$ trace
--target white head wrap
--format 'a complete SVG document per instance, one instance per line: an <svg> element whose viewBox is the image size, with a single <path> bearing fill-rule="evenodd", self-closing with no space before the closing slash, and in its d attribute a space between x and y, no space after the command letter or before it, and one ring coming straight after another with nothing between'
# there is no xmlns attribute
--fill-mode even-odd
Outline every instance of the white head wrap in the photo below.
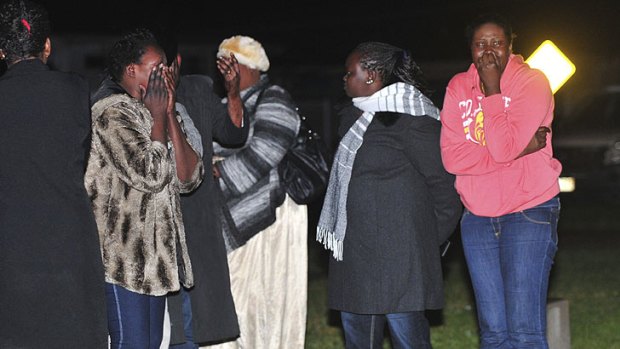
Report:
<svg viewBox="0 0 620 349"><path fill-rule="evenodd" d="M239 63L253 69L257 69L265 73L269 68L270 64L267 56L261 44L253 38L246 36L237 35L223 40L219 47L217 54L217 58L224 56L229 56L232 51Z"/></svg>

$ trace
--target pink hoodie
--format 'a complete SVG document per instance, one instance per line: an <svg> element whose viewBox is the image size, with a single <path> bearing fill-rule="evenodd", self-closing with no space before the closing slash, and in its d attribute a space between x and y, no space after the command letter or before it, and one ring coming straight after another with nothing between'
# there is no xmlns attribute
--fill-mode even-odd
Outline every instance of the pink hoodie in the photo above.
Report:
<svg viewBox="0 0 620 349"><path fill-rule="evenodd" d="M533 207L550 199L559 193L558 177L561 170L561 163L553 157L550 133L544 149L517 159L532 138L539 126L550 127L553 118L554 102L549 82L541 71L532 69L517 55L511 55L500 81L501 94L485 97L480 88L478 73L473 63L468 70L453 77L448 85L441 114L442 129L441 134L441 152L444 165L447 171L456 175L456 188L466 208L476 215L495 217Z"/></svg>

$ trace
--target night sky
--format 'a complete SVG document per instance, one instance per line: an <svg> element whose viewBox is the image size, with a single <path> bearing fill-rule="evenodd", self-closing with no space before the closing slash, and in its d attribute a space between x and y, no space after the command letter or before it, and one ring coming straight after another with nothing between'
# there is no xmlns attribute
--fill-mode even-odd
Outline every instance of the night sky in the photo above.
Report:
<svg viewBox="0 0 620 349"><path fill-rule="evenodd" d="M517 36L512 51L528 57L544 39L550 39L577 65L577 72L556 96L561 103L562 94L587 91L605 83L620 82L620 1L534 0L500 1L477 0L367 1L338 0L324 1L309 0L285 1L225 2L178 0L168 2L142 1L99 0L89 1L43 0L53 23L53 36L93 35L93 41L105 34L115 39L128 29L138 26L146 26L156 30L169 48L186 43L209 46L213 51L222 39L238 34L250 35L260 41L265 47L271 62L270 75L300 98L320 98L342 94L342 71L346 56L359 42L373 40L382 41L411 50L412 55L426 73L437 74L437 66L427 69L430 63L453 62L430 87L438 91L433 101L440 104L448 77L466 68L470 58L464 37L464 28L477 13L499 12L509 19ZM189 62L182 67L182 73L206 73L218 79L213 62L209 71L189 71ZM457 66L454 62L465 62ZM572 96L563 99L573 100Z"/></svg>
<svg viewBox="0 0 620 349"><path fill-rule="evenodd" d="M282 64L342 64L347 53L359 42L369 40L383 41L411 49L416 60L457 59L468 57L463 35L465 26L476 13L493 11L500 12L509 18L518 36L514 48L516 52L531 53L542 40L550 38L569 55L578 59L587 55L607 55L620 53L619 34L620 2L616 1L534 0L506 1L466 1L462 0L428 1L352 1L348 0L314 1L307 0L291 1L219 2L178 0L166 3L148 1L79 1L51 0L43 2L49 10L57 33L102 33L117 34L128 28L141 24L158 27L170 37L175 37L180 41L189 40L219 43L223 38L236 34L252 35L267 47L273 46L284 47L282 55L288 57Z"/></svg>

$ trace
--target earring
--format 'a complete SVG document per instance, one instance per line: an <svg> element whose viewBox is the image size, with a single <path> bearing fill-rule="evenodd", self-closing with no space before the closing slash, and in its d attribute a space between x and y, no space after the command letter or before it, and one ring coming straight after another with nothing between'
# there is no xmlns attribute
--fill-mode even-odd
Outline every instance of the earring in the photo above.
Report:
<svg viewBox="0 0 620 349"><path fill-rule="evenodd" d="M367 82L365 83L369 85L373 83L375 81L373 79L369 79L366 81Z"/></svg>

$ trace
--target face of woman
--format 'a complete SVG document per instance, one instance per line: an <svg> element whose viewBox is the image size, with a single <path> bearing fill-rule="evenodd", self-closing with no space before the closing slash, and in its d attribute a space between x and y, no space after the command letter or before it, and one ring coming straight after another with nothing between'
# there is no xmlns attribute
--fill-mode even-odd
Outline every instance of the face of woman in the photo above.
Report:
<svg viewBox="0 0 620 349"><path fill-rule="evenodd" d="M347 58L345 64L345 74L343 78L344 84L344 89L347 95L352 98L358 97L369 96L375 92L372 85L378 84L378 82L374 81L370 84L366 83L370 80L369 72L361 67L360 62L360 54L357 52L352 52Z"/></svg>
<svg viewBox="0 0 620 349"><path fill-rule="evenodd" d="M473 34L471 46L472 62L478 67L482 62L484 56L491 58L498 63L501 72L503 72L507 64L512 48L510 43L504 32L503 28L493 23L487 23L480 26Z"/></svg>
<svg viewBox="0 0 620 349"><path fill-rule="evenodd" d="M148 46L144 54L141 56L140 63L134 65L135 76L137 84L145 89L146 89L148 85L149 77L153 68L163 63L165 65L167 64L165 54L159 47Z"/></svg>
<svg viewBox="0 0 620 349"><path fill-rule="evenodd" d="M239 79L240 77L239 88L240 90L244 90L257 84L260 80L260 74L261 74L260 70L256 69L249 68L247 65L239 64Z"/></svg>

